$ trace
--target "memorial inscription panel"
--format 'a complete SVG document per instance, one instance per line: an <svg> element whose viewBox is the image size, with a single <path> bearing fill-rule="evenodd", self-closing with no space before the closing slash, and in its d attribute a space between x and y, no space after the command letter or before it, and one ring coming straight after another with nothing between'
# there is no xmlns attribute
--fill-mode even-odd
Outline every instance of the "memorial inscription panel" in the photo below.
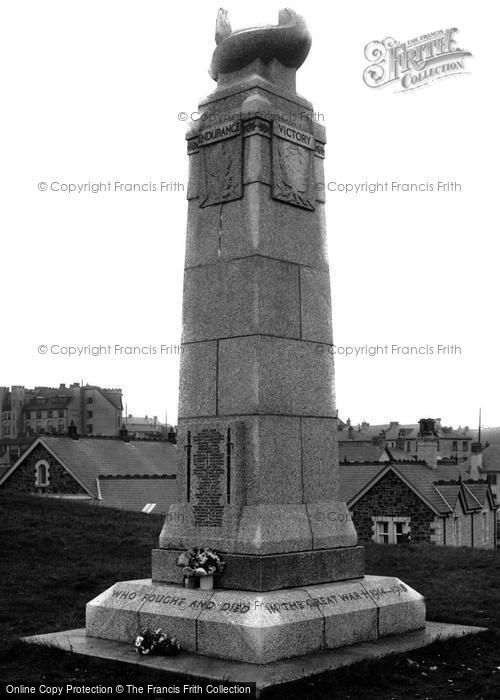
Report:
<svg viewBox="0 0 500 700"><path fill-rule="evenodd" d="M192 435L192 486L194 518L194 526L205 527L221 527L226 499L225 486L227 478L226 469L227 454L225 448L225 435L215 428L205 428Z"/></svg>

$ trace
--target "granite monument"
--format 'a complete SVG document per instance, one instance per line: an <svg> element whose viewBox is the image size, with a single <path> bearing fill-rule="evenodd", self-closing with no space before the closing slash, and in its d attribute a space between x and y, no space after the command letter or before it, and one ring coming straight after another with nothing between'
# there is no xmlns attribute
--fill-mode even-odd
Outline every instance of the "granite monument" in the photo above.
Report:
<svg viewBox="0 0 500 700"><path fill-rule="evenodd" d="M312 39L302 18L290 10L281 10L278 25L232 31L224 10L219 13L210 75L217 83L216 90L199 104L199 117L186 136L190 164L179 403L178 468L179 503L171 507L152 558L152 580L120 582L87 604L87 635L131 642L140 627L161 627L177 637L186 651L260 664L424 628L425 606L422 596L397 579L364 575L364 559L348 509L339 499L332 345L332 313L327 248L323 170L326 139L324 125L314 122L312 105L296 92L296 73L308 55ZM191 546L209 546L221 552L227 564L213 591L186 590L177 557Z"/></svg>

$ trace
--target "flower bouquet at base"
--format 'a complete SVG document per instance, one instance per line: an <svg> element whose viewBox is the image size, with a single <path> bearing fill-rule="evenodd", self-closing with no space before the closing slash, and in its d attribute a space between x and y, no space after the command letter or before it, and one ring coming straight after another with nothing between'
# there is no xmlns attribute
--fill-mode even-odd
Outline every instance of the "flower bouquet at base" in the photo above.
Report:
<svg viewBox="0 0 500 700"><path fill-rule="evenodd" d="M165 655L169 656L178 654L181 649L180 642L174 637L171 638L160 629L152 632L145 627L135 639L135 648L137 653L141 655Z"/></svg>
<svg viewBox="0 0 500 700"><path fill-rule="evenodd" d="M177 566L182 567L185 580L186 587L195 587L191 584L199 580L200 584L200 588L209 589L213 588L213 576L224 571L225 563L217 552L209 548L196 547L188 550L179 555L177 562Z"/></svg>

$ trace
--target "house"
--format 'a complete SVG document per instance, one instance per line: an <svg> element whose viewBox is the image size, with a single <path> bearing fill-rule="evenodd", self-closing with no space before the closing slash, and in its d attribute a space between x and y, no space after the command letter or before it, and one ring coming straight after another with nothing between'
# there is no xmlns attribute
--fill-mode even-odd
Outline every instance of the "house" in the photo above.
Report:
<svg viewBox="0 0 500 700"><path fill-rule="evenodd" d="M491 486L493 492L499 500L500 498L500 444L488 444L482 451L482 458L479 465L479 472L482 477L486 479Z"/></svg>
<svg viewBox="0 0 500 700"><path fill-rule="evenodd" d="M0 447L7 451L11 465L28 446L36 436L42 434L53 435L66 433L71 423L75 424L79 433L93 435L118 435L122 422L122 389L108 389L93 385L74 383L67 387L64 383L57 388L51 387L37 387L29 390L22 386L0 387Z"/></svg>
<svg viewBox="0 0 500 700"><path fill-rule="evenodd" d="M455 430L451 427L442 426L440 417L433 419L421 419L417 424L401 424L397 421L392 421L388 424L372 425L364 421L355 428L350 424L350 420L338 423L339 432L338 437L339 441L371 442L392 448L396 448L405 451L411 458L418 458L417 444L422 430L422 423L426 422L425 431L430 430L437 440L438 453L437 458L438 462L444 460L461 462L470 459L473 437L468 428Z"/></svg>
<svg viewBox="0 0 500 700"><path fill-rule="evenodd" d="M79 499L96 505L135 511L142 511L166 514L171 504L177 500L177 447L167 440L129 440L126 431L122 429L121 438L105 437L80 437L73 431L72 435L58 436L40 436L0 478L0 488L9 488L42 496Z"/></svg>
<svg viewBox="0 0 500 700"><path fill-rule="evenodd" d="M32 389L26 389L22 386L0 387L1 418L0 423L0 439L12 439L43 434L65 433L73 421L80 432L84 434L117 435L121 426L122 418L122 390L102 388L94 385L74 383L67 387L64 383L57 388L49 387L36 387Z"/></svg>
<svg viewBox="0 0 500 700"><path fill-rule="evenodd" d="M160 437L168 434L168 427L160 422L157 416L149 417L147 415L143 416L133 416L132 414L128 414L124 419L124 423L130 437L140 438L143 437Z"/></svg>
<svg viewBox="0 0 500 700"><path fill-rule="evenodd" d="M347 502L360 542L398 543L410 538L412 542L432 542L439 545L496 548L496 501L487 481L473 481L455 465L440 465L433 469L421 461L384 461L386 462L340 463L340 500Z"/></svg>

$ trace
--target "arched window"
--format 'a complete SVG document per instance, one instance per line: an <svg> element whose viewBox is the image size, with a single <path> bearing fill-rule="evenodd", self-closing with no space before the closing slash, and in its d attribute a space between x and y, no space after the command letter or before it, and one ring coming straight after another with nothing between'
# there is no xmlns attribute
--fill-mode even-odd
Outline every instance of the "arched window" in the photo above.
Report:
<svg viewBox="0 0 500 700"><path fill-rule="evenodd" d="M49 467L48 463L44 460L39 460L35 465L35 485L38 487L47 487L49 484Z"/></svg>

